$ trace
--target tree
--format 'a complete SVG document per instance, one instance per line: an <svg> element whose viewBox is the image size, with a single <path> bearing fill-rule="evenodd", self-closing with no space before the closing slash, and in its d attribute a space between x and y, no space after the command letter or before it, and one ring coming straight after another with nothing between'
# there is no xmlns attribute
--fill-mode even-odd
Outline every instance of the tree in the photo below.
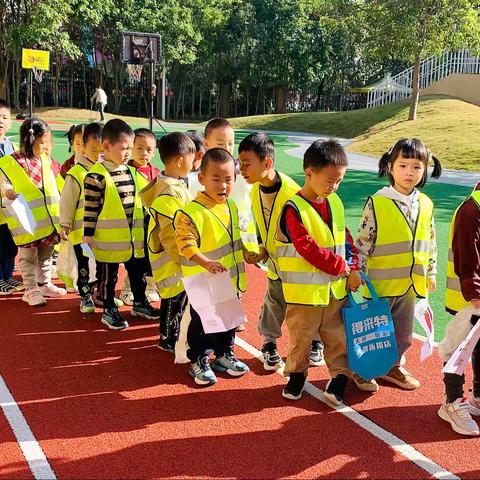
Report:
<svg viewBox="0 0 480 480"><path fill-rule="evenodd" d="M440 54L444 49L453 50L460 48L479 48L480 30L479 12L475 8L470 0L371 0L366 2L364 10L365 26L370 34L370 43L371 51L380 58L386 58L390 57L406 61L413 65L412 94L409 115L409 120L416 120L419 95L419 85L420 65L421 59L434 54Z"/></svg>

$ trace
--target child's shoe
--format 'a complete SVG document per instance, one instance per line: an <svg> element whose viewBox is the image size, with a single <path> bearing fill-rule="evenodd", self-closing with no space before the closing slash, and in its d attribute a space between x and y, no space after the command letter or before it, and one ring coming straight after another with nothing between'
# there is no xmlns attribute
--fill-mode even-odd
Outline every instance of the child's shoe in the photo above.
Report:
<svg viewBox="0 0 480 480"><path fill-rule="evenodd" d="M67 294L68 293L78 293L78 289L75 287L66 287Z"/></svg>
<svg viewBox="0 0 480 480"><path fill-rule="evenodd" d="M160 349L166 351L170 353L175 353L175 349L174 346L169 343L168 338L163 338L161 337L158 342L156 346Z"/></svg>
<svg viewBox="0 0 480 480"><path fill-rule="evenodd" d="M309 355L309 364L312 366L319 366L323 364L324 362L324 347L323 342L317 340L313 340L312 342L311 349Z"/></svg>
<svg viewBox="0 0 480 480"><path fill-rule="evenodd" d="M386 375L381 378L386 381L387 381L396 385L403 389L408 390L412 390L416 389L420 386L420 382L415 378L404 368L400 366L394 366Z"/></svg>
<svg viewBox="0 0 480 480"><path fill-rule="evenodd" d="M104 308L103 298L102 300L98 295L95 295L94 300L94 304L98 307ZM119 308L124 306L124 305L123 301L118 298L115 297L114 300L114 304L116 308Z"/></svg>
<svg viewBox="0 0 480 480"><path fill-rule="evenodd" d="M197 361L192 363L189 369L189 374L194 380L196 384L204 386L212 385L216 383L217 379L214 372L211 369L208 356L200 356Z"/></svg>
<svg viewBox="0 0 480 480"><path fill-rule="evenodd" d="M241 376L250 371L249 367L244 363L237 359L233 354L233 352L229 352L231 353L226 353L222 356L216 358L212 365L213 370L220 372L225 372L232 376Z"/></svg>
<svg viewBox="0 0 480 480"><path fill-rule="evenodd" d="M160 318L160 310L155 308L151 306L147 300L142 301L144 302L138 303L135 302L131 311L132 316L137 316L151 320L155 320Z"/></svg>
<svg viewBox="0 0 480 480"><path fill-rule="evenodd" d="M67 291L63 288L58 287L52 283L51 282L46 284L45 284L40 287L40 292L43 297L48 298L57 298L66 295Z"/></svg>
<svg viewBox="0 0 480 480"><path fill-rule="evenodd" d="M263 356L264 360L264 369L268 371L277 370L285 366L285 364L282 358L278 352L275 343L271 342L268 342L263 345L261 352L262 351Z"/></svg>
<svg viewBox="0 0 480 480"><path fill-rule="evenodd" d="M15 287L14 287L7 282L9 281L0 280L0 296L7 296L11 295L16 291Z"/></svg>
<svg viewBox="0 0 480 480"><path fill-rule="evenodd" d="M5 281L5 282L13 287L17 291L21 291L25 290L25 286L24 286L23 282L19 281L12 277L12 278L9 279Z"/></svg>
<svg viewBox="0 0 480 480"><path fill-rule="evenodd" d="M331 404L335 406L339 405L343 402L345 389L348 383L348 377L343 374L339 374L328 382L324 395L325 399Z"/></svg>
<svg viewBox="0 0 480 480"><path fill-rule="evenodd" d="M120 294L120 300L122 301L124 305L132 306L134 303L134 297L132 292L130 291L124 291L122 290Z"/></svg>
<svg viewBox="0 0 480 480"><path fill-rule="evenodd" d="M471 392L468 399L468 401L469 411L471 415L478 416L480 416L480 397L475 397Z"/></svg>
<svg viewBox="0 0 480 480"><path fill-rule="evenodd" d="M95 311L95 306L92 299L91 295L86 295L86 296L80 299L80 312L83 313L94 313Z"/></svg>
<svg viewBox="0 0 480 480"><path fill-rule="evenodd" d="M47 304L46 300L41 293L39 288L35 288L30 288L26 290L22 297L22 300L27 303L31 306L41 306Z"/></svg>
<svg viewBox="0 0 480 480"><path fill-rule="evenodd" d="M157 291L153 290L147 290L146 293L146 297L148 302L151 303L158 302L160 301L160 297Z"/></svg>
<svg viewBox="0 0 480 480"><path fill-rule="evenodd" d="M469 410L469 402L464 398L459 398L452 403L444 402L438 411L438 416L451 424L453 430L459 434L471 436L478 436L480 432L478 426L471 416Z"/></svg>
<svg viewBox="0 0 480 480"><path fill-rule="evenodd" d="M282 396L287 399L292 400L297 400L301 398L305 383L306 379L304 373L291 373L289 380L282 392Z"/></svg>
<svg viewBox="0 0 480 480"><path fill-rule="evenodd" d="M101 322L109 328L113 330L122 330L128 328L129 324L120 314L117 308L115 307L104 311L103 316L102 314Z"/></svg>
<svg viewBox="0 0 480 480"><path fill-rule="evenodd" d="M360 376L355 373L354 372L352 378L358 389L362 391L370 392L374 392L379 390L379 386L375 379L367 380Z"/></svg>

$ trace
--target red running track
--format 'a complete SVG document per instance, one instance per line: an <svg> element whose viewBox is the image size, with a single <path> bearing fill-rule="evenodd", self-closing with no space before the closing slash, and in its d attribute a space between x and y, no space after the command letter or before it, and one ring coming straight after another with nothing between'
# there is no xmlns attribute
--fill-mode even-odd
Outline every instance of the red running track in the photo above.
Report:
<svg viewBox="0 0 480 480"><path fill-rule="evenodd" d="M299 402L288 402L280 396L285 380L278 374L265 372L260 362L237 346L237 355L246 360L253 371L240 379L221 377L217 385L206 389L195 386L188 374L186 365L173 365L171 355L154 348L158 327L153 323L132 321L132 327L122 332L106 331L99 320L100 315L80 315L76 296L50 301L47 306L34 309L21 302L20 297L0 299L1 324L4 348L0 350L0 371L52 466L59 478L279 478L427 478L429 474L344 416L307 394ZM464 478L480 477L478 457L480 440L460 438L435 415L442 393L439 359L430 359L419 367L417 346L409 357L409 368L422 380L422 388L415 392L405 392L383 385L379 393L369 397L350 386L346 402L364 415L401 438L438 464ZM4 418L0 415L0 478L26 478L29 472ZM257 270L249 269L249 292L243 299L250 321L241 337L259 349L261 341L256 331L256 321L266 285L265 276ZM322 389L328 377L326 368L311 369L309 379ZM282 353L287 354L287 334L278 342Z"/></svg>

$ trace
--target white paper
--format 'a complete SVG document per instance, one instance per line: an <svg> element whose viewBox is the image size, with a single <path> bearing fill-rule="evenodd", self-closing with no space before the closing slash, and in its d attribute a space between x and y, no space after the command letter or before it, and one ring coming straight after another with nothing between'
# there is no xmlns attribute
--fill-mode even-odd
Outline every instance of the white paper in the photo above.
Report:
<svg viewBox="0 0 480 480"><path fill-rule="evenodd" d="M415 309L415 316L425 333L426 339L424 343L421 348L420 360L421 362L427 358L432 355L434 346L434 324L433 313L427 299L422 299L416 304Z"/></svg>
<svg viewBox="0 0 480 480"><path fill-rule="evenodd" d="M94 256L93 252L88 244L84 243L81 243L81 247L84 252L88 257L93 258L94 258Z"/></svg>
<svg viewBox="0 0 480 480"><path fill-rule="evenodd" d="M32 235L37 227L37 223L25 198L22 193L18 193L15 200L7 202L7 206L6 207L10 215L15 215L22 226L26 231Z"/></svg>
<svg viewBox="0 0 480 480"><path fill-rule="evenodd" d="M235 292L228 272L213 274L207 272L203 272L199 274L183 278L183 282L189 301L195 310L200 316L205 333L213 333L224 332L237 327L246 321L246 316L242 306Z"/></svg>

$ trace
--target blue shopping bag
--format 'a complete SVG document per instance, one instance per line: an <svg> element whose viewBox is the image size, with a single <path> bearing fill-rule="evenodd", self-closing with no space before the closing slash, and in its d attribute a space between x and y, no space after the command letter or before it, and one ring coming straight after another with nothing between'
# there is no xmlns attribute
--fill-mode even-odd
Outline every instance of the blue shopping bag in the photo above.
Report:
<svg viewBox="0 0 480 480"><path fill-rule="evenodd" d="M346 331L348 362L351 370L367 380L385 375L394 365L397 360L398 353L393 323L389 306L387 299L379 299L371 282L366 275L360 272L371 294L372 299L357 304L352 294L348 291L349 304L341 309Z"/></svg>

